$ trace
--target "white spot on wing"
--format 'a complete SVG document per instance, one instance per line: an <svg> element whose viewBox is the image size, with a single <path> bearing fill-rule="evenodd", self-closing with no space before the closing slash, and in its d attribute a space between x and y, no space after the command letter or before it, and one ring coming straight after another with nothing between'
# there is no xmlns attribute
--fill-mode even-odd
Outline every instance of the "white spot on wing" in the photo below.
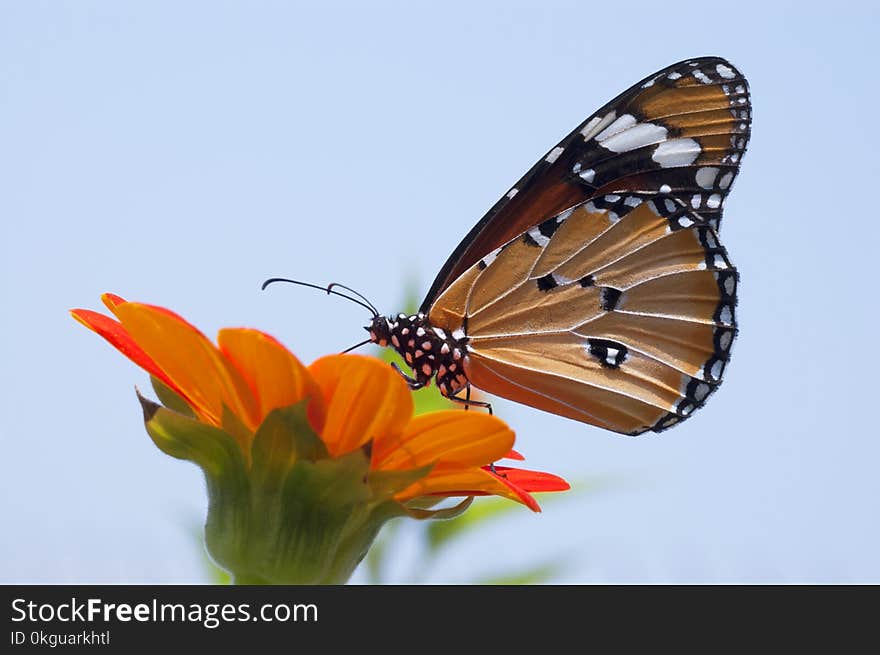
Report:
<svg viewBox="0 0 880 655"><path fill-rule="evenodd" d="M545 160L551 164L555 162L564 151L564 148L557 146L549 152L545 158Z"/></svg>
<svg viewBox="0 0 880 655"><path fill-rule="evenodd" d="M726 79L732 79L736 77L736 75L733 70L729 67L720 63L716 65L716 70L718 74L722 77Z"/></svg>
<svg viewBox="0 0 880 655"><path fill-rule="evenodd" d="M518 189L514 188L512 188L506 195L507 198L512 198L518 193Z"/></svg>
<svg viewBox="0 0 880 655"><path fill-rule="evenodd" d="M712 84L712 80L704 73L699 69L695 69L692 73L697 80L704 84Z"/></svg>
<svg viewBox="0 0 880 655"><path fill-rule="evenodd" d="M702 402L707 396L710 390L709 385L704 383L700 383L696 388L694 392L694 399L698 402Z"/></svg>
<svg viewBox="0 0 880 655"><path fill-rule="evenodd" d="M604 141L614 135L624 131L634 126L637 122L634 116L629 114L624 114L615 120L596 136L596 140L600 142Z"/></svg>
<svg viewBox="0 0 880 655"><path fill-rule="evenodd" d="M601 133L596 139L603 147L617 153L628 152L664 141L668 133L666 128L652 123L634 123L629 127L603 138ZM616 127L619 121L627 117L635 121L631 115L625 115L606 129L606 133Z"/></svg>
<svg viewBox="0 0 880 655"><path fill-rule="evenodd" d="M539 246L543 248L549 243L550 239L546 236L541 233L537 227L528 230L528 234Z"/></svg>
<svg viewBox="0 0 880 655"><path fill-rule="evenodd" d="M593 117L580 131L585 141L589 140L613 121L616 117L616 111L612 111L602 117Z"/></svg>
<svg viewBox="0 0 880 655"><path fill-rule="evenodd" d="M714 185L715 179L720 169L713 167L704 167L699 169L698 169L695 176L697 184L704 189L712 189Z"/></svg>
<svg viewBox="0 0 880 655"><path fill-rule="evenodd" d="M707 201L707 206L712 209L715 209L719 207L721 203L721 199L722 199L720 194L711 194Z"/></svg>
<svg viewBox="0 0 880 655"><path fill-rule="evenodd" d="M662 193L670 193L671 189L670 185L666 184L662 184L664 185L661 185L659 191Z"/></svg>
<svg viewBox="0 0 880 655"><path fill-rule="evenodd" d="M698 142L690 138L677 138L661 143L655 149L651 158L662 167L666 168L689 165L695 161L701 152L701 148Z"/></svg>
<svg viewBox="0 0 880 655"><path fill-rule="evenodd" d="M725 292L729 295L733 295L735 288L735 280L734 276L730 275L725 279L724 288Z"/></svg>
<svg viewBox="0 0 880 655"><path fill-rule="evenodd" d="M498 255L499 251L495 250L488 254L481 260L485 266L489 266L494 262Z"/></svg>
<svg viewBox="0 0 880 655"><path fill-rule="evenodd" d="M587 170L580 173L579 176L586 182L592 184L594 180L595 176L595 170L591 168Z"/></svg>

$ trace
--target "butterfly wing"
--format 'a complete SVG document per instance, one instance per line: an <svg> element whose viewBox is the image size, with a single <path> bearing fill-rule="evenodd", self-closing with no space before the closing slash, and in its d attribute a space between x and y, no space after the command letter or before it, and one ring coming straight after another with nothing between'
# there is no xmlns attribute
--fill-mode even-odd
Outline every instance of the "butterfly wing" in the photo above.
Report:
<svg viewBox="0 0 880 655"><path fill-rule="evenodd" d="M725 198L736 174L750 134L751 109L747 81L732 65L722 58L706 57L679 62L656 73L628 89L573 130L525 174L470 231L443 266L421 306L427 313L438 297L467 270L492 251L558 213L599 195L631 191L664 192L687 204L717 228Z"/></svg>
<svg viewBox="0 0 880 655"><path fill-rule="evenodd" d="M436 301L429 317L432 324L452 331L463 326L468 336L467 378L480 389L535 407L625 434L662 430L690 416L720 384L734 336L737 275L710 221L673 194L625 193L603 195L542 222L488 255L464 272Z"/></svg>

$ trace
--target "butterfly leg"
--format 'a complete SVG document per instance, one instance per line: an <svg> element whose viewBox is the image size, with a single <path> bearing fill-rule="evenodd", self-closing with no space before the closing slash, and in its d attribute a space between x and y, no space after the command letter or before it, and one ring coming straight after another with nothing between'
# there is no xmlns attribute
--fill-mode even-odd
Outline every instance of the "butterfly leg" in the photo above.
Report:
<svg viewBox="0 0 880 655"><path fill-rule="evenodd" d="M418 390L424 387L425 384L408 375L398 366L396 362L392 362L391 365L394 369L406 382L409 387L412 391Z"/></svg>
<svg viewBox="0 0 880 655"><path fill-rule="evenodd" d="M487 402L471 400L471 385L468 383L466 387L466 396L464 400L453 395L445 396L451 401L465 405L464 409L467 411L471 405L487 408L489 415L494 415L492 405ZM498 472L495 467L494 463L490 463L489 466L492 473L500 477L506 477L506 475Z"/></svg>
<svg viewBox="0 0 880 655"><path fill-rule="evenodd" d="M470 395L470 384L468 383L466 387L466 398L460 398L455 395L450 394L445 396L448 399L454 402L465 405L465 411L471 406L483 407L487 409L490 415L493 415L492 405L490 403L482 401L471 400Z"/></svg>

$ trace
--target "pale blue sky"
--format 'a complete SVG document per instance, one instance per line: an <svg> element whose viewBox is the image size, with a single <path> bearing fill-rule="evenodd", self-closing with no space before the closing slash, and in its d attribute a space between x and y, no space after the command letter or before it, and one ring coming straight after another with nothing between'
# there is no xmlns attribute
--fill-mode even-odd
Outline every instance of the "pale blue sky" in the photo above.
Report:
<svg viewBox="0 0 880 655"><path fill-rule="evenodd" d="M870 3L499 2L442 4L390 3L44 2L0 0L0 215L2 219L2 441L0 582L197 582L205 579L187 526L203 515L205 500L200 471L159 453L143 430L133 386L147 387L147 377L66 315L71 306L98 307L102 291L173 307L210 333L225 325L254 325L277 335L306 361L359 341L366 314L355 306L296 289L257 290L266 276L285 275L354 284L385 312L396 312L408 275L417 275L422 292L461 237L531 164L572 127L631 83L676 60L701 55L726 56L749 77L754 103L753 139L727 207L722 237L741 273L740 334L724 386L695 418L662 435L629 439L511 403L497 403L531 465L577 480L602 476L607 486L494 525L445 557L430 580L454 582L562 553L569 559L563 582L880 582L880 446L876 424L876 218L871 196L878 183L877 13ZM402 543L398 562L405 562L415 544Z"/></svg>

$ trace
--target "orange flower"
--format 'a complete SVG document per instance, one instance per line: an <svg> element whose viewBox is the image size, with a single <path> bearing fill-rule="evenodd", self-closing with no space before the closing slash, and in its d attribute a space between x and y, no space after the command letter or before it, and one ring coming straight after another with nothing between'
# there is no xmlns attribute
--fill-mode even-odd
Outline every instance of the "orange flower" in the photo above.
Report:
<svg viewBox="0 0 880 655"><path fill-rule="evenodd" d="M273 337L254 329L230 328L220 330L216 346L197 329L172 311L148 304L128 302L110 293L101 298L117 320L87 309L72 309L73 317L109 341L117 349L175 393L201 423L225 430L236 440L245 463L250 463L254 435L272 411L306 401L308 422L323 443L329 456L335 459L362 448L369 448L369 475L378 477L422 470L422 474L393 493L396 502L424 506L430 497L497 495L512 499L540 511L530 492L567 490L567 482L551 474L512 468L490 468L491 463L505 457L522 459L512 448L515 433L500 419L478 411L446 410L413 417L412 394L398 374L376 358L354 355L329 355L305 366ZM229 429L232 420L243 429Z"/></svg>

